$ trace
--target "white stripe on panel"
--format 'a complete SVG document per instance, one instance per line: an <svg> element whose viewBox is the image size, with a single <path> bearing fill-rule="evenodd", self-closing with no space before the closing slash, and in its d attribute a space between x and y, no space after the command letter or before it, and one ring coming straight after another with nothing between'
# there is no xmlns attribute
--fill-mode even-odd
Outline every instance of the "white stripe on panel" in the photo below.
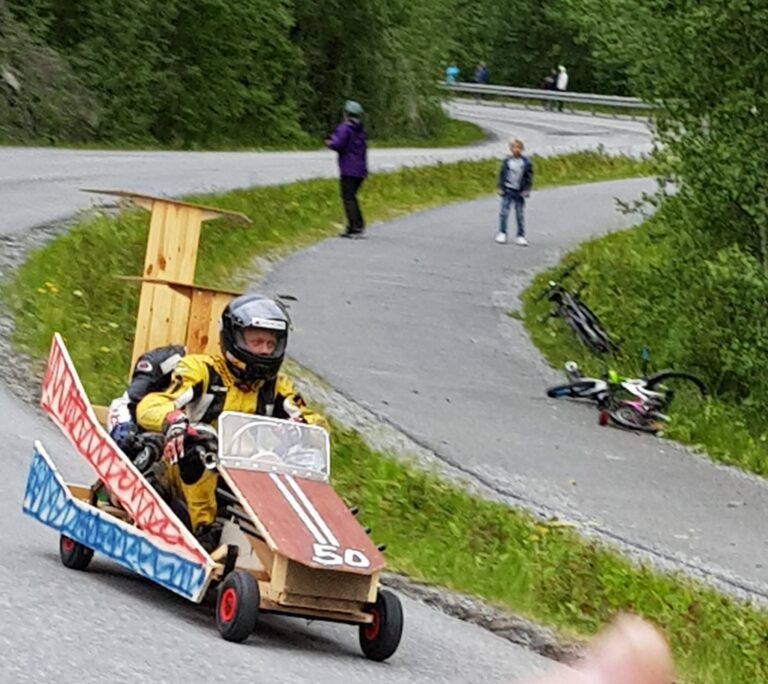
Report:
<svg viewBox="0 0 768 684"><path fill-rule="evenodd" d="M339 543L337 539L312 503L292 476L286 475L285 477L288 483L299 498L305 508L327 539L329 544L338 547Z"/></svg>
<svg viewBox="0 0 768 684"><path fill-rule="evenodd" d="M277 474L271 472L270 477L291 507L297 514L317 542L321 544L328 544L327 540L309 518L298 502L285 485L279 478Z"/></svg>

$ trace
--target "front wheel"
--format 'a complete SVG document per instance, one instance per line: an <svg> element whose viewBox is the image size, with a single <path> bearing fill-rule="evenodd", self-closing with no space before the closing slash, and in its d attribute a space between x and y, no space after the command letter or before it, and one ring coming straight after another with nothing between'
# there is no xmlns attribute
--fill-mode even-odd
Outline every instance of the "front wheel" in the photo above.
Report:
<svg viewBox="0 0 768 684"><path fill-rule="evenodd" d="M362 651L367 658L379 662L385 660L395 653L399 645L402 634L404 621L401 603L398 597L388 590L379 590L376 602L369 607L368 612L373 616L373 621L369 624L359 625L359 640Z"/></svg>
<svg viewBox="0 0 768 684"><path fill-rule="evenodd" d="M260 603L260 592L255 578L249 573L243 570L235 570L227 575L219 587L216 611L216 619L217 627L222 637L226 640L238 643L245 641L255 629Z"/></svg>
<svg viewBox="0 0 768 684"><path fill-rule="evenodd" d="M577 381L565 384L553 386L547 389L547 396L551 398L567 398L596 399L598 394L598 384L593 380L577 380Z"/></svg>
<svg viewBox="0 0 768 684"><path fill-rule="evenodd" d="M663 428L663 424L658 420L644 416L639 412L628 406L622 406L607 411L608 416L612 422L620 427L631 430L654 434L658 432Z"/></svg>
<svg viewBox="0 0 768 684"><path fill-rule="evenodd" d="M59 544L60 558L64 566L71 569L80 570L85 570L90 563L93 557L93 550L76 541L65 535L61 535Z"/></svg>

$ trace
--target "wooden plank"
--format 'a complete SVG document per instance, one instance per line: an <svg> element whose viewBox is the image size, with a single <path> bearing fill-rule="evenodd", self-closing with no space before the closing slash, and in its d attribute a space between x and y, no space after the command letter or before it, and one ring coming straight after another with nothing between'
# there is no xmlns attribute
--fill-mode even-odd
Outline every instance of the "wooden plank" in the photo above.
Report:
<svg viewBox="0 0 768 684"><path fill-rule="evenodd" d="M210 206L187 202L170 198L119 190L103 190L82 188L81 191L92 193L116 196L128 199L140 207L145 209L161 203L183 207L191 207L202 210L203 221L219 218L225 218L232 222L244 224L251 223L251 219L243 213Z"/></svg>
<svg viewBox="0 0 768 684"><path fill-rule="evenodd" d="M159 277L162 277L193 285L198 250L202 219L202 213L200 209L172 206L166 214L164 245L165 269Z"/></svg>
<svg viewBox="0 0 768 684"><path fill-rule="evenodd" d="M212 305L214 301L214 296L212 292L194 289L192 293L186 336L186 344L188 353L203 353L209 348L212 311ZM218 342L218 334L215 341Z"/></svg>
<svg viewBox="0 0 768 684"><path fill-rule="evenodd" d="M279 613L310 618L315 618L340 622L345 623L353 623L370 624L373 619L371 614L359 610L347 612L337 612L330 610L320 610L295 606L285 607L266 597L265 588L260 582L260 587L262 595L260 609L265 612Z"/></svg>
<svg viewBox="0 0 768 684"><path fill-rule="evenodd" d="M106 426L106 420L108 411L108 407L99 405L93 405L92 407L98 421L101 425Z"/></svg>
<svg viewBox="0 0 768 684"><path fill-rule="evenodd" d="M66 486L70 493L76 498L83 501L88 502L90 501L91 492L91 488L87 486L83 485L79 485L73 484L68 483Z"/></svg>
<svg viewBox="0 0 768 684"><path fill-rule="evenodd" d="M164 228L166 220L166 216L169 206L164 203L158 203L158 205L153 207L150 218L150 223L148 233L143 276L156 278L160 276L160 270L163 263L161 259L164 236Z"/></svg>
<svg viewBox="0 0 768 684"><path fill-rule="evenodd" d="M279 554L275 554L271 571L270 582L270 595L278 595L284 591L287 576L288 566L288 559Z"/></svg>
<svg viewBox="0 0 768 684"><path fill-rule="evenodd" d="M364 603L368 601L372 584L376 585L376 579L370 576L349 573L336 570L324 570L308 567L295 562L289 562L284 591L291 594L355 601L359 603Z"/></svg>

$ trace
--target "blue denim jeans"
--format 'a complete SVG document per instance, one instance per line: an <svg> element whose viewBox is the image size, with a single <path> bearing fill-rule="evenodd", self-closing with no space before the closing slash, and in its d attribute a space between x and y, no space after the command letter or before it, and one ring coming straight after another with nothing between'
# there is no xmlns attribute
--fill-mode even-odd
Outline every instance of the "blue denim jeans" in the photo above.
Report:
<svg viewBox="0 0 768 684"><path fill-rule="evenodd" d="M525 199L518 190L513 190L505 189L501 201L500 221L499 230L502 234L507 234L507 225L511 206L514 202L515 213L517 226L517 237L525 237L524 209Z"/></svg>

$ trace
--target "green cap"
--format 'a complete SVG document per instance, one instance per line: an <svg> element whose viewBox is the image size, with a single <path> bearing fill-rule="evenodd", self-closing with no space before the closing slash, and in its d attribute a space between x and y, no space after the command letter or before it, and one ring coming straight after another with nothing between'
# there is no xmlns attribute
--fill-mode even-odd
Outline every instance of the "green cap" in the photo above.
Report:
<svg viewBox="0 0 768 684"><path fill-rule="evenodd" d="M351 100L346 100L344 107L344 111L349 114L353 116L361 116L363 113L363 108L359 102Z"/></svg>

